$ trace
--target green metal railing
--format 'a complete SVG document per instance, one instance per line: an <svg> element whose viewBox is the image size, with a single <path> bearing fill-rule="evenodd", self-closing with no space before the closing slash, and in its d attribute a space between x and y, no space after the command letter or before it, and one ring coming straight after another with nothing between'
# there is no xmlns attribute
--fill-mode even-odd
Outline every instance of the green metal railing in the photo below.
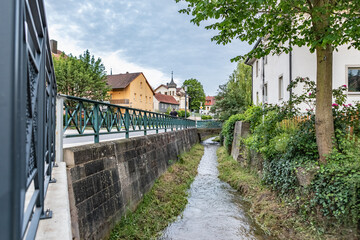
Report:
<svg viewBox="0 0 360 240"><path fill-rule="evenodd" d="M199 128L222 128L222 123L221 121L213 120L200 120L202 121L197 121L196 127Z"/></svg>
<svg viewBox="0 0 360 240"><path fill-rule="evenodd" d="M164 114L116 105L108 103L91 100L65 95L58 95L63 101L63 129L64 137L94 136L94 142L99 143L99 135L119 133L125 133L125 137L129 139L129 133L143 131L145 136L149 130L155 130L157 134L161 129L173 131L197 126L195 120L189 120L181 118L175 118ZM76 129L77 134L66 134L67 129Z"/></svg>

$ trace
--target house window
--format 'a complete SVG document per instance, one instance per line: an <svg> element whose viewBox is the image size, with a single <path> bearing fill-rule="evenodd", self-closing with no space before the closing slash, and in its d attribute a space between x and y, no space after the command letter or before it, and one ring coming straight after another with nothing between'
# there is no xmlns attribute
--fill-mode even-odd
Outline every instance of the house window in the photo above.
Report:
<svg viewBox="0 0 360 240"><path fill-rule="evenodd" d="M142 102L142 94L140 94L140 102Z"/></svg>
<svg viewBox="0 0 360 240"><path fill-rule="evenodd" d="M167 92L165 92L165 95L167 95Z"/></svg>
<svg viewBox="0 0 360 240"><path fill-rule="evenodd" d="M260 104L259 103L259 92L256 92L256 105Z"/></svg>
<svg viewBox="0 0 360 240"><path fill-rule="evenodd" d="M267 54L264 58L264 64L267 64L268 62L268 58Z"/></svg>
<svg viewBox="0 0 360 240"><path fill-rule="evenodd" d="M142 89L142 82L140 80L140 89Z"/></svg>
<svg viewBox="0 0 360 240"><path fill-rule="evenodd" d="M358 67L348 67L347 70L348 92L353 93L360 93L360 66Z"/></svg>
<svg viewBox="0 0 360 240"><path fill-rule="evenodd" d="M283 90L283 76L280 76L279 79L278 84L279 90L278 88L279 94L279 100L282 100L283 98L284 93Z"/></svg>
<svg viewBox="0 0 360 240"><path fill-rule="evenodd" d="M136 93L134 93L134 99L132 100L136 101Z"/></svg>
<svg viewBox="0 0 360 240"><path fill-rule="evenodd" d="M268 100L268 88L267 84L268 83L264 84L264 102L266 103Z"/></svg>
<svg viewBox="0 0 360 240"><path fill-rule="evenodd" d="M259 65L257 60L256 62L256 70L255 68L256 73L256 77L258 77Z"/></svg>
<svg viewBox="0 0 360 240"><path fill-rule="evenodd" d="M147 98L149 97L145 96L145 103L147 103Z"/></svg>

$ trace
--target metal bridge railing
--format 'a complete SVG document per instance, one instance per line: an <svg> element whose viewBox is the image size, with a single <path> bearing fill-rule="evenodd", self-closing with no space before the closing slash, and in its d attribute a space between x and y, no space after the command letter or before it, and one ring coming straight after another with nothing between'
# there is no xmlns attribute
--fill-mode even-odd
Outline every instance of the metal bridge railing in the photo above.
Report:
<svg viewBox="0 0 360 240"><path fill-rule="evenodd" d="M157 134L161 129L174 131L175 130L196 127L196 122L193 120L189 120L181 118L175 118L164 114L126 107L98 101L91 100L70 96L62 95L58 95L58 113L62 115L57 117L63 119L63 133L65 138L84 136L94 136L94 142L98 144L100 135L119 133L125 133L125 137L129 138L129 132L143 132L146 136L148 131L155 130ZM76 134L66 134L68 129L76 130Z"/></svg>
<svg viewBox="0 0 360 240"><path fill-rule="evenodd" d="M197 121L196 126L198 128L220 128L222 127L222 123L221 121L213 120L200 120L202 121Z"/></svg>
<svg viewBox="0 0 360 240"><path fill-rule="evenodd" d="M52 181L51 175L55 159L55 116L56 84L48 34L48 28L46 20L44 1L40 0L15 0L13 1L0 1L0 17L1 43L0 52L1 62L0 66L1 78L0 94L1 98L0 111L2 115L0 122L2 130L0 149L0 190L1 203L0 208L0 231L1 239L34 239L40 219L50 217L52 212L44 210L44 202L48 186Z"/></svg>

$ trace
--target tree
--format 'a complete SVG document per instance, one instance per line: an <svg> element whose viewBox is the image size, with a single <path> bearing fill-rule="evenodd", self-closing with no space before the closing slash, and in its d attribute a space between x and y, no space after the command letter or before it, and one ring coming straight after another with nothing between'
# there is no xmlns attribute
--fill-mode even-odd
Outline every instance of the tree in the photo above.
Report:
<svg viewBox="0 0 360 240"><path fill-rule="evenodd" d="M218 94L215 97L216 100L214 105L210 110L217 115L221 120L227 120L231 116L235 114L240 113L245 111L247 107L251 105L252 78L251 71L251 67L246 65L243 61L238 63L237 67L234 71L229 77L228 83L219 86Z"/></svg>
<svg viewBox="0 0 360 240"><path fill-rule="evenodd" d="M54 57L54 65L58 91L63 94L84 98L87 98L95 100L108 100L108 91L111 89L107 86L106 79L106 74L104 65L101 62L99 57L96 61L93 55L91 56L89 51L87 49L82 56L81 54L78 58L71 55L67 56L63 54L59 57Z"/></svg>
<svg viewBox="0 0 360 240"><path fill-rule="evenodd" d="M204 107L205 99L205 93L202 85L198 80L191 78L192 79L185 80L182 87L188 86L188 88L187 93L190 99L189 100L189 105L190 109L197 110L200 108L201 102Z"/></svg>
<svg viewBox="0 0 360 240"><path fill-rule="evenodd" d="M186 9L182 9L180 12L194 15L192 22L198 25L209 19L217 19L205 28L220 31L212 40L218 43L226 44L236 39L253 43L259 38L263 39L258 46L243 57L254 57L259 58L265 55L291 51L293 46L308 46L311 52L316 52L317 66L316 83L317 87L316 104L316 138L321 162L325 163L325 157L332 149L332 137L334 133L334 128L332 110L332 76L333 52L338 46L346 44L353 48L360 49L360 10L360 0L343 1L333 0L274 0L264 1L242 0L183 0L188 2ZM242 58L238 55L234 60Z"/></svg>

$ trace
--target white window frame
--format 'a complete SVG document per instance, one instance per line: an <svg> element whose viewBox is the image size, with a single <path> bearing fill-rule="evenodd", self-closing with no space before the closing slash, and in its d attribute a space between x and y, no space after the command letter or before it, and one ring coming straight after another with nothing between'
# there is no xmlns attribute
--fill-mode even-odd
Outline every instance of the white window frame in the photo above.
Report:
<svg viewBox="0 0 360 240"><path fill-rule="evenodd" d="M354 64L356 65L346 65L345 68L345 81L347 86L348 87L346 88L349 89L349 85L348 72L349 68L359 68L360 70L360 65L358 64ZM348 96L349 95L360 95L360 92L351 92L348 90L347 91Z"/></svg>
<svg viewBox="0 0 360 240"><path fill-rule="evenodd" d="M278 78L278 94L279 100L282 100L284 97L284 81L283 74L281 74ZM281 86L280 83L280 79L281 81Z"/></svg>
<svg viewBox="0 0 360 240"><path fill-rule="evenodd" d="M267 82L263 84L265 85L263 86L264 88L264 103L267 103L268 101L268 83Z"/></svg>

